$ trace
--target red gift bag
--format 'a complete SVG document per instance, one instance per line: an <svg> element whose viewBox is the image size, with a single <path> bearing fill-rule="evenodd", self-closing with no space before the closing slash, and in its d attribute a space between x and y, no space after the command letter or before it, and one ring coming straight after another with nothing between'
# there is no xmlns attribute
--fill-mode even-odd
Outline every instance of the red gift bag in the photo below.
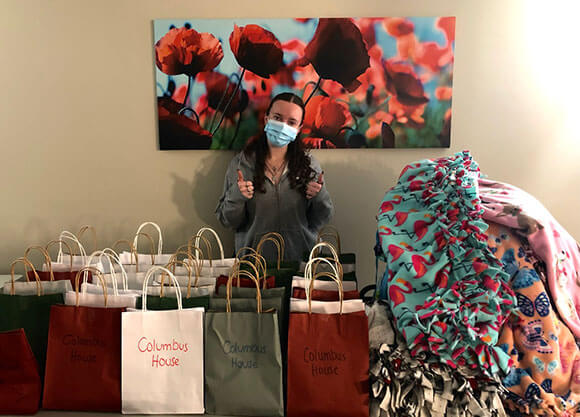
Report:
<svg viewBox="0 0 580 417"><path fill-rule="evenodd" d="M368 322L364 310L351 313L332 314L314 313L310 305L308 313L290 312L288 340L287 417L369 417L369 355ZM311 275L311 284L308 290L312 292L314 280ZM343 292L340 282L339 291ZM335 275L334 280L339 282Z"/></svg>
<svg viewBox="0 0 580 417"><path fill-rule="evenodd" d="M77 302L77 306L56 305L51 307L43 403L43 408L64 410L118 412L121 410L121 314L126 308L79 307ZM93 267L92 272L104 283L101 273ZM82 268L77 274L75 281L79 281L81 274L90 268ZM105 290L105 307L107 302Z"/></svg>
<svg viewBox="0 0 580 417"><path fill-rule="evenodd" d="M73 270L72 256L69 256L70 262L70 267L68 271L54 271L52 267L52 262L49 254L48 253L48 249L51 245L59 243L64 245L69 249L69 253L72 253L70 246L63 240L52 240L45 247L37 246L32 246L26 249L25 254L26 258L32 249L36 249L40 251L45 259L45 270L40 270L40 267L36 271L41 281L50 281L69 280L74 289L76 275L78 271L78 266L77 270ZM27 271L27 281L34 281L35 276L33 271ZM92 276L90 271L88 271L88 282L92 282Z"/></svg>
<svg viewBox="0 0 580 417"><path fill-rule="evenodd" d="M23 329L19 329L0 333L0 414L6 415L15 414L33 414L37 412L40 404L41 384L38 365L27 339Z"/></svg>
<svg viewBox="0 0 580 417"><path fill-rule="evenodd" d="M337 291L317 290L312 290L311 294L313 300L322 301L339 301L339 294ZM293 287L292 298L306 299L306 289L299 287ZM360 295L358 291L343 291L343 299L346 300L355 299L359 299Z"/></svg>

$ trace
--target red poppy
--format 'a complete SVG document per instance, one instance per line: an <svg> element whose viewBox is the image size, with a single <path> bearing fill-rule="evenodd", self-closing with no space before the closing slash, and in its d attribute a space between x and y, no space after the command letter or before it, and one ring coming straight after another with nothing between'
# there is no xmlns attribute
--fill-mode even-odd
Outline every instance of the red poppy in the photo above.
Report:
<svg viewBox="0 0 580 417"><path fill-rule="evenodd" d="M269 78L269 76L277 72L283 63L283 53L281 45L279 41L273 33L255 24L251 24L241 27L235 25L229 39L231 49L239 65L244 68L264 78Z"/></svg>
<svg viewBox="0 0 580 417"><path fill-rule="evenodd" d="M308 138L303 138L302 141L305 145L307 148L314 149L325 149L323 148L331 149L335 149L336 147L332 142L326 139L317 137L306 137Z"/></svg>
<svg viewBox="0 0 580 417"><path fill-rule="evenodd" d="M389 113L393 115L399 123L405 124L410 127L417 128L421 128L426 124L424 119L422 116L428 103L417 105L406 105L401 102L395 97L391 97L388 104Z"/></svg>
<svg viewBox="0 0 580 417"><path fill-rule="evenodd" d="M173 75L184 74L195 77L199 72L206 71L210 71L218 65L224 56L221 44L218 39L208 33L199 33L193 29L181 28L174 28L168 31L155 45L156 64L159 69L166 74Z"/></svg>
<svg viewBox="0 0 580 417"><path fill-rule="evenodd" d="M415 60L416 64L420 65L434 72L438 72L441 68L450 62L453 56L451 49L446 47L442 48L435 42L426 42L420 44L416 51Z"/></svg>
<svg viewBox="0 0 580 417"><path fill-rule="evenodd" d="M182 105L168 98L158 98L159 141L161 150L180 149L209 149L212 141L212 136L210 132L202 128L197 121L182 114L175 113L174 110Z"/></svg>
<svg viewBox="0 0 580 417"><path fill-rule="evenodd" d="M397 49L399 56L399 58L404 60L409 58L414 59L416 49L419 43L414 33L410 33L410 34L402 36L396 38Z"/></svg>
<svg viewBox="0 0 580 417"><path fill-rule="evenodd" d="M408 19L395 17L396 18L384 18L383 25L387 33L392 36L397 38L398 37L410 34L414 31L414 24L410 21Z"/></svg>
<svg viewBox="0 0 580 417"><path fill-rule="evenodd" d="M367 47L359 29L350 18L321 18L314 35L305 50L305 57L313 66L320 77L337 81L345 87L351 93L362 84L356 79L370 67Z"/></svg>
<svg viewBox="0 0 580 417"><path fill-rule="evenodd" d="M379 110L373 114L368 118L369 128L366 130L365 135L367 138L372 139L377 137L382 134L382 124L385 123L390 124L394 119L393 115L382 110Z"/></svg>
<svg viewBox="0 0 580 417"><path fill-rule="evenodd" d="M376 37L375 22L381 19L373 18L361 18L357 19L356 23L360 30L362 34L363 38L367 45L367 48L371 48L372 46L376 44Z"/></svg>
<svg viewBox="0 0 580 417"><path fill-rule="evenodd" d="M294 20L301 23L305 23L311 20L311 18L295 18Z"/></svg>
<svg viewBox="0 0 580 417"><path fill-rule="evenodd" d="M228 77L222 73L216 72L212 72L204 75L203 80L206 86L208 107L218 111L218 104L220 111L224 109L227 102L234 92L236 85L236 81L230 81L228 86ZM226 112L226 117L232 118L235 114L240 113L248 106L248 95L246 91L242 89L238 89Z"/></svg>
<svg viewBox="0 0 580 417"><path fill-rule="evenodd" d="M455 36L455 27L456 17L439 17L436 22L436 27L442 30L445 34L448 43L454 42Z"/></svg>
<svg viewBox="0 0 580 417"><path fill-rule="evenodd" d="M440 86L435 89L435 96L438 100L442 101L446 101L451 99L452 97L452 87L444 86Z"/></svg>
<svg viewBox="0 0 580 417"><path fill-rule="evenodd" d="M342 104L329 97L319 95L313 97L306 106L304 122L304 130L314 136L318 136L326 138L333 138L337 135L339 131L346 123L350 116L348 109Z"/></svg>
<svg viewBox="0 0 580 417"><path fill-rule="evenodd" d="M416 106L429 102L429 98L425 95L423 86L421 82L415 74L411 66L398 62L384 61L384 69L385 73L387 90L392 94L396 96L399 102L404 105L411 106Z"/></svg>

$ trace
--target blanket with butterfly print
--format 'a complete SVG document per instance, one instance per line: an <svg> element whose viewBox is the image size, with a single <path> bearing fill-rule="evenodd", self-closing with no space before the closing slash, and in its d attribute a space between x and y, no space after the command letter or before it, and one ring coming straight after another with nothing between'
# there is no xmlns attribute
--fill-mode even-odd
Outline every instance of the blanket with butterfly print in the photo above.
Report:
<svg viewBox="0 0 580 417"><path fill-rule="evenodd" d="M538 262L524 240L515 234L513 230L499 224L489 222L488 243L492 252L502 261L505 270L510 276L510 286L515 292L519 307L503 328L497 345L512 357L513 369L503 380L504 386L508 389L506 409L512 409L513 415L538 415L559 416L563 410L572 406L578 401L580 393L580 351L569 328L559 320L553 309L545 287L536 268Z"/></svg>
<svg viewBox="0 0 580 417"><path fill-rule="evenodd" d="M545 263L549 288L556 307L560 315L576 337L580 339L580 316L578 312L580 308L580 252L577 241L562 227L539 201L525 191L511 185L486 179L479 179L478 183L482 205L484 209L483 218L489 221L506 225L525 237L534 253L539 259Z"/></svg>
<svg viewBox="0 0 580 417"><path fill-rule="evenodd" d="M509 355L497 345L500 329L515 305L515 296L506 284L509 277L488 247L485 232L488 226L481 218L482 211L477 191L478 166L467 151L447 158L421 160L404 168L396 185L386 193L378 214L378 233L383 257L388 266L379 288L380 296L389 300L397 328L403 336L413 357L426 353L432 361L444 363L455 369L467 368L479 370L483 374L493 375L500 371L508 371Z"/></svg>

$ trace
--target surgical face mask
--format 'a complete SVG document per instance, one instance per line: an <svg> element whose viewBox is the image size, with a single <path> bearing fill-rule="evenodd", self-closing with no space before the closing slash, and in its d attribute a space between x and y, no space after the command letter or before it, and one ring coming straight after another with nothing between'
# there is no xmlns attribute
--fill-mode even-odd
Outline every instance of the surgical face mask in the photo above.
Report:
<svg viewBox="0 0 580 417"><path fill-rule="evenodd" d="M283 122L270 119L269 118L264 129L264 130L269 141L274 147L283 147L294 141L296 138L298 133L298 129L294 128Z"/></svg>

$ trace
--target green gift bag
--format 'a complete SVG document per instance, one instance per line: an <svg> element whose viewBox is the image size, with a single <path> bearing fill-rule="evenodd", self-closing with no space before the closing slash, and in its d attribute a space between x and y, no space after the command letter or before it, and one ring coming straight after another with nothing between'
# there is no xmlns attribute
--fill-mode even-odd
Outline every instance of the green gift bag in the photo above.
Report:
<svg viewBox="0 0 580 417"><path fill-rule="evenodd" d="M284 416L284 410L282 376L282 361L277 313L266 310L269 300L278 300L275 298L262 300L258 282L254 276L245 270L239 273L254 279L257 288L256 299L232 299L232 274L228 281L226 299L212 298L210 302L210 311L206 312L205 331L205 404L207 413L212 414L246 416ZM225 304L225 311L213 311L214 306L220 308ZM253 311L242 311L250 308L253 305Z"/></svg>
<svg viewBox="0 0 580 417"><path fill-rule="evenodd" d="M192 280L191 271L191 267L188 263L181 261L173 260L165 266L168 268L172 267L175 268L176 264L181 264L187 269L189 276L187 291L186 296L181 297L183 309L202 307L206 310L210 307L210 295L196 296L191 296L191 284ZM165 296L163 291L164 287L164 279L167 274L163 273L161 281L161 291L159 296L151 295L147 294L147 310L173 310L178 308L177 298L177 294ZM136 304L136 309L142 309L142 298L139 297ZM196 288L200 274L196 274L196 278L194 284L194 288ZM171 281L173 286L175 284ZM143 288L145 292L147 289Z"/></svg>
<svg viewBox="0 0 580 417"><path fill-rule="evenodd" d="M64 303L63 293L55 294L43 295L42 288L42 283L32 264L25 258L19 258L12 263L11 267L12 283L14 283L14 271L17 263L22 263L33 271L38 286L36 295L14 295L14 288L12 288L11 294L0 294L0 332L5 331L15 330L23 328L25 332L33 353L38 362L40 375L42 381L44 374L48 339L49 319L50 310L52 305ZM24 276L27 276L26 271Z"/></svg>

